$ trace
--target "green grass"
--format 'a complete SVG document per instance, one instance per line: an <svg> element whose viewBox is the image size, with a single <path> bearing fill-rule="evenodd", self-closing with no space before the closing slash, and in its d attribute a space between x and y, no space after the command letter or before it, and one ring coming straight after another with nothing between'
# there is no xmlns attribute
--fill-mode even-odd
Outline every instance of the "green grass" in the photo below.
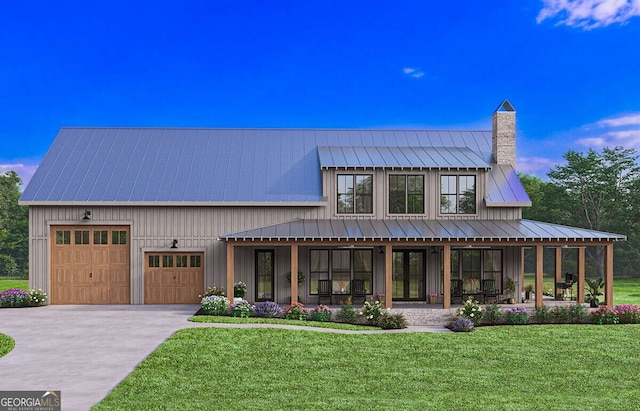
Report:
<svg viewBox="0 0 640 411"><path fill-rule="evenodd" d="M2 357L11 351L12 351L15 345L15 342L12 337L9 336L4 334L0 333L0 357Z"/></svg>
<svg viewBox="0 0 640 411"><path fill-rule="evenodd" d="M640 306L640 278L614 278L614 305L621 304L635 304ZM553 289L555 285L554 279L548 275L545 274L543 281L543 285L544 289ZM534 284L534 274L530 273L525 273L525 277L524 284ZM574 296L577 291L577 287L574 284Z"/></svg>
<svg viewBox="0 0 640 411"><path fill-rule="evenodd" d="M206 409L249 410L311 409L324 410L509 409L515 410L546 409L616 410L634 408L640 383L640 355L639 325L598 326L592 325L543 325L537 326L482 327L471 333L416 333L348 335L277 329L236 329L202 328L181 330L171 337L146 359L93 410L154 410L165 409L198 410Z"/></svg>
<svg viewBox="0 0 640 411"><path fill-rule="evenodd" d="M378 327L341 323L310 321L290 320L271 318L262 318L256 317L246 318L242 318L223 316L193 316L188 320L193 322L208 323L244 324L275 324L301 326L335 329L359 331L368 330L382 330Z"/></svg>
<svg viewBox="0 0 640 411"><path fill-rule="evenodd" d="M0 292L9 289L15 288L22 289L28 291L29 283L28 279L0 278Z"/></svg>

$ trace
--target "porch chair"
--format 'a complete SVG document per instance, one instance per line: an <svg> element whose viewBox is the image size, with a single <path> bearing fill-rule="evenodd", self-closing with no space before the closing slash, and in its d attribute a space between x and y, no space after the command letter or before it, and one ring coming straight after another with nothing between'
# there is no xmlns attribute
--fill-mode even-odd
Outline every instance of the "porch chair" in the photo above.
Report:
<svg viewBox="0 0 640 411"><path fill-rule="evenodd" d="M331 305L332 299L331 280L324 279L318 281L318 304L323 304L323 301L329 301L325 304Z"/></svg>
<svg viewBox="0 0 640 411"><path fill-rule="evenodd" d="M482 279L481 282L481 290L484 295L484 303L487 303L488 299L492 299L494 303L497 303L499 292L496 288L495 283L495 279Z"/></svg>
<svg viewBox="0 0 640 411"><path fill-rule="evenodd" d="M567 296L571 300L573 299L573 293L574 275L568 272L565 275L565 281L560 283L556 283L556 288L561 290L560 296L561 300L566 300ZM567 290L569 290L569 297L567 294Z"/></svg>
<svg viewBox="0 0 640 411"><path fill-rule="evenodd" d="M451 291L451 304L454 304L458 299L462 304L463 300L463 281L460 279L452 279L451 282L450 293Z"/></svg>
<svg viewBox="0 0 640 411"><path fill-rule="evenodd" d="M356 301L356 298L361 298L363 305L366 299L365 281L360 279L355 279L351 281L351 293L352 301L355 305Z"/></svg>

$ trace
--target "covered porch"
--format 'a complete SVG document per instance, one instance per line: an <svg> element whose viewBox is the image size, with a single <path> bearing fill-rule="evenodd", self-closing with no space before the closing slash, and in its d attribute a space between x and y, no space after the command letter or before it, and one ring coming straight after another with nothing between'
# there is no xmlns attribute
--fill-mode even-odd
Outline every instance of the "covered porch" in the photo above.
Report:
<svg viewBox="0 0 640 411"><path fill-rule="evenodd" d="M261 228L220 236L226 243L226 280L229 299L233 299L233 285L237 278L249 278L252 274L244 271L257 270L258 262L250 269L245 263L240 273L236 272L237 253L246 250L287 250L288 258L280 261L277 274L272 261L272 299L278 299L278 291L273 285L275 276L287 272L291 282L287 287L291 301L297 301L302 294L312 301L317 292L317 278L326 278L333 283L332 292L338 298L347 296L350 282L359 275L366 279L366 295L375 298L383 293L387 309L411 303L426 303L435 293L439 310L450 309L452 305L452 279L466 279L469 272L476 278L493 278L497 288L495 300L500 302L507 295L506 284L510 279L515 285L515 296L519 300L524 278L524 248L533 248L535 255L534 307L543 306L543 249L551 247L555 248L555 279L557 284L562 283L562 248L577 248L576 301L584 302L585 246L602 247L605 304L613 303L613 242L626 239L619 235L525 220L505 221L451 220L298 220ZM333 262L345 255L351 267L343 270ZM300 288L298 272L310 280ZM328 263L318 264L316 254L326 256ZM414 266L419 266L418 274L404 275L403 267L414 273ZM370 256L371 262L362 263L360 254ZM476 271L467 270L464 264L481 267ZM249 255L245 252L243 260Z"/></svg>

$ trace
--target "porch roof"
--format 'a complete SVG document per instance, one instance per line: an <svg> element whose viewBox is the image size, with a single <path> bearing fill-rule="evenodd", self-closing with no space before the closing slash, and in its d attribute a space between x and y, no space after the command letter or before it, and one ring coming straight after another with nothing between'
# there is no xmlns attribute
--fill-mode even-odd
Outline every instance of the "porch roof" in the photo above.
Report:
<svg viewBox="0 0 640 411"><path fill-rule="evenodd" d="M346 241L391 241L395 240L450 241L458 242L462 241L489 242L503 241L584 242L605 242L626 240L626 236L598 231L529 220L377 220L311 220L301 219L219 236L221 240L262 241Z"/></svg>

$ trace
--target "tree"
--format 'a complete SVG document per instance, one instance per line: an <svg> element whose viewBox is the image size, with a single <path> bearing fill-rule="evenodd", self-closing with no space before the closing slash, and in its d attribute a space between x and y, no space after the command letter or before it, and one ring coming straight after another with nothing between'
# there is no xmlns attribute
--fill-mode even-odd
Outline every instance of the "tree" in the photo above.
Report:
<svg viewBox="0 0 640 411"><path fill-rule="evenodd" d="M0 256L4 256L2 259L4 268L0 273L0 275L15 275L14 273L25 275L28 273L28 207L19 205L18 202L21 194L20 190L21 180L15 171L9 171L5 173L0 173Z"/></svg>

